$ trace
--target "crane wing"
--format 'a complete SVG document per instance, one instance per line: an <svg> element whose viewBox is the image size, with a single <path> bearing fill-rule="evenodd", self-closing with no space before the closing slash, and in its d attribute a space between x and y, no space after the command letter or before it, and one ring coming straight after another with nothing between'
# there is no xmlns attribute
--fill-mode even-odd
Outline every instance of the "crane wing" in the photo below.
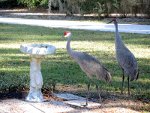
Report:
<svg viewBox="0 0 150 113"><path fill-rule="evenodd" d="M120 50L122 51L117 51L119 52L117 56L118 61L119 59L119 64L120 64L122 68L123 66L123 69L127 69L135 67L137 64L136 60L133 54L129 51L123 52L125 51Z"/></svg>
<svg viewBox="0 0 150 113"><path fill-rule="evenodd" d="M96 66L99 66L100 64L99 60L98 60L94 57L84 52L83 51L81 58L80 56L80 60L81 60L85 63L90 66L94 66L92 65Z"/></svg>
<svg viewBox="0 0 150 113"><path fill-rule="evenodd" d="M90 74L94 74L92 73L96 72L96 70L102 68L102 66L98 60L94 57L90 55L88 55L88 54L84 52L85 53L80 53L78 54L78 58L77 62L78 62L82 70L87 73L88 72Z"/></svg>
<svg viewBox="0 0 150 113"><path fill-rule="evenodd" d="M83 58L82 58L80 62L82 64L79 64L81 68L87 75L88 76L91 78L95 77L94 76L99 80L109 81L111 80L111 76L108 71L96 58L85 53L84 52L82 57L85 57Z"/></svg>

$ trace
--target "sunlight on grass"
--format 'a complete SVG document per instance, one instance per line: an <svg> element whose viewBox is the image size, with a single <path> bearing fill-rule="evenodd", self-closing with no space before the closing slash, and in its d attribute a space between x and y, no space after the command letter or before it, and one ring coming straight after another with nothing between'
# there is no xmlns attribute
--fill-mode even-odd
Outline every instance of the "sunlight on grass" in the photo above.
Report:
<svg viewBox="0 0 150 113"><path fill-rule="evenodd" d="M48 87L54 80L56 84L69 85L82 85L85 89L86 78L85 73L81 71L81 70L77 63L73 60L71 58L67 53L66 48L66 39L62 38L63 32L67 29L53 29L49 28L20 25L14 25L0 24L0 74L0 78L4 81L0 86L1 90L4 85L7 89L12 83L10 82L17 83L13 81L26 81L18 84L28 87L29 81L30 56L21 52L20 47L21 44L41 43L54 45L57 49L55 54L46 56L43 60L41 65L41 69L44 81L44 88ZM112 84L111 86L105 83L101 82L100 85L104 91L108 91L116 93L120 92L121 83L122 77L122 72L117 63L115 56L114 33L92 31L76 30L70 30L73 34L71 45L72 49L77 51L86 52L91 55L95 56L97 58L101 61L103 65L105 65L112 74L113 78ZM131 91L138 95L137 99L145 96L145 98L150 98L150 88L148 88L150 85L150 81L149 77L150 73L150 35L130 34L125 33L121 33L123 40L126 45L133 53L137 59L139 65L140 75L139 79L131 83ZM127 80L125 80L125 92L127 92ZM17 76L14 78L13 76Z"/></svg>
<svg viewBox="0 0 150 113"><path fill-rule="evenodd" d="M6 54L2 54L2 56L1 54L2 58L7 57L16 57L17 56L21 58L23 56L28 56L24 54L23 55L20 51L20 54L11 54L13 53L9 54L10 53Z"/></svg>
<svg viewBox="0 0 150 113"><path fill-rule="evenodd" d="M27 71L28 68L29 70L29 66L27 67L28 66L24 67L21 68L20 66L17 70L15 67L9 67L9 70L8 67L4 68L1 68L0 71L6 71L12 73L10 72L19 71Z"/></svg>

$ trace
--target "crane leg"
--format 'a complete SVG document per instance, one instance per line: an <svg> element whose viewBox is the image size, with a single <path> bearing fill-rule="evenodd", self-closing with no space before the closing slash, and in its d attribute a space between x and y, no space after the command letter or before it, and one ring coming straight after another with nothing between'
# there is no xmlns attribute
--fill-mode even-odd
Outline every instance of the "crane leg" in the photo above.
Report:
<svg viewBox="0 0 150 113"><path fill-rule="evenodd" d="M89 105L88 104L89 92L90 87L90 83L88 83L87 86L87 92L86 101L86 105L85 106Z"/></svg>
<svg viewBox="0 0 150 113"><path fill-rule="evenodd" d="M124 70L122 69L123 76L122 77L122 83L121 94L123 94L124 81Z"/></svg>
<svg viewBox="0 0 150 113"><path fill-rule="evenodd" d="M130 84L129 75L128 78L128 95L130 95Z"/></svg>
<svg viewBox="0 0 150 113"><path fill-rule="evenodd" d="M102 101L102 100L99 87L96 83L96 89L99 96L99 103L103 102Z"/></svg>

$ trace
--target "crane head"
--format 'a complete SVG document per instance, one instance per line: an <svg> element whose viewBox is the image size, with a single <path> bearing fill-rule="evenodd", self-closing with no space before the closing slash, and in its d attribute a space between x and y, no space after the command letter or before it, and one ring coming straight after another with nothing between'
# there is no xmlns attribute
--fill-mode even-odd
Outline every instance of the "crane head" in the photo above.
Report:
<svg viewBox="0 0 150 113"><path fill-rule="evenodd" d="M69 31L65 31L64 33L64 37L68 38L69 37L71 36L71 32Z"/></svg>
<svg viewBox="0 0 150 113"><path fill-rule="evenodd" d="M109 22L107 24L114 22L117 22L117 18L114 18Z"/></svg>

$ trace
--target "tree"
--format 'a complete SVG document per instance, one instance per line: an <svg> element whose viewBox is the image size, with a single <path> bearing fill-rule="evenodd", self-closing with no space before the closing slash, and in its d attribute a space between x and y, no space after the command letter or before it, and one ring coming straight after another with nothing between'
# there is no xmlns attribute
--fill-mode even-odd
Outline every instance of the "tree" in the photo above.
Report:
<svg viewBox="0 0 150 113"><path fill-rule="evenodd" d="M48 3L48 13L52 12L51 11L51 0L49 0Z"/></svg>

